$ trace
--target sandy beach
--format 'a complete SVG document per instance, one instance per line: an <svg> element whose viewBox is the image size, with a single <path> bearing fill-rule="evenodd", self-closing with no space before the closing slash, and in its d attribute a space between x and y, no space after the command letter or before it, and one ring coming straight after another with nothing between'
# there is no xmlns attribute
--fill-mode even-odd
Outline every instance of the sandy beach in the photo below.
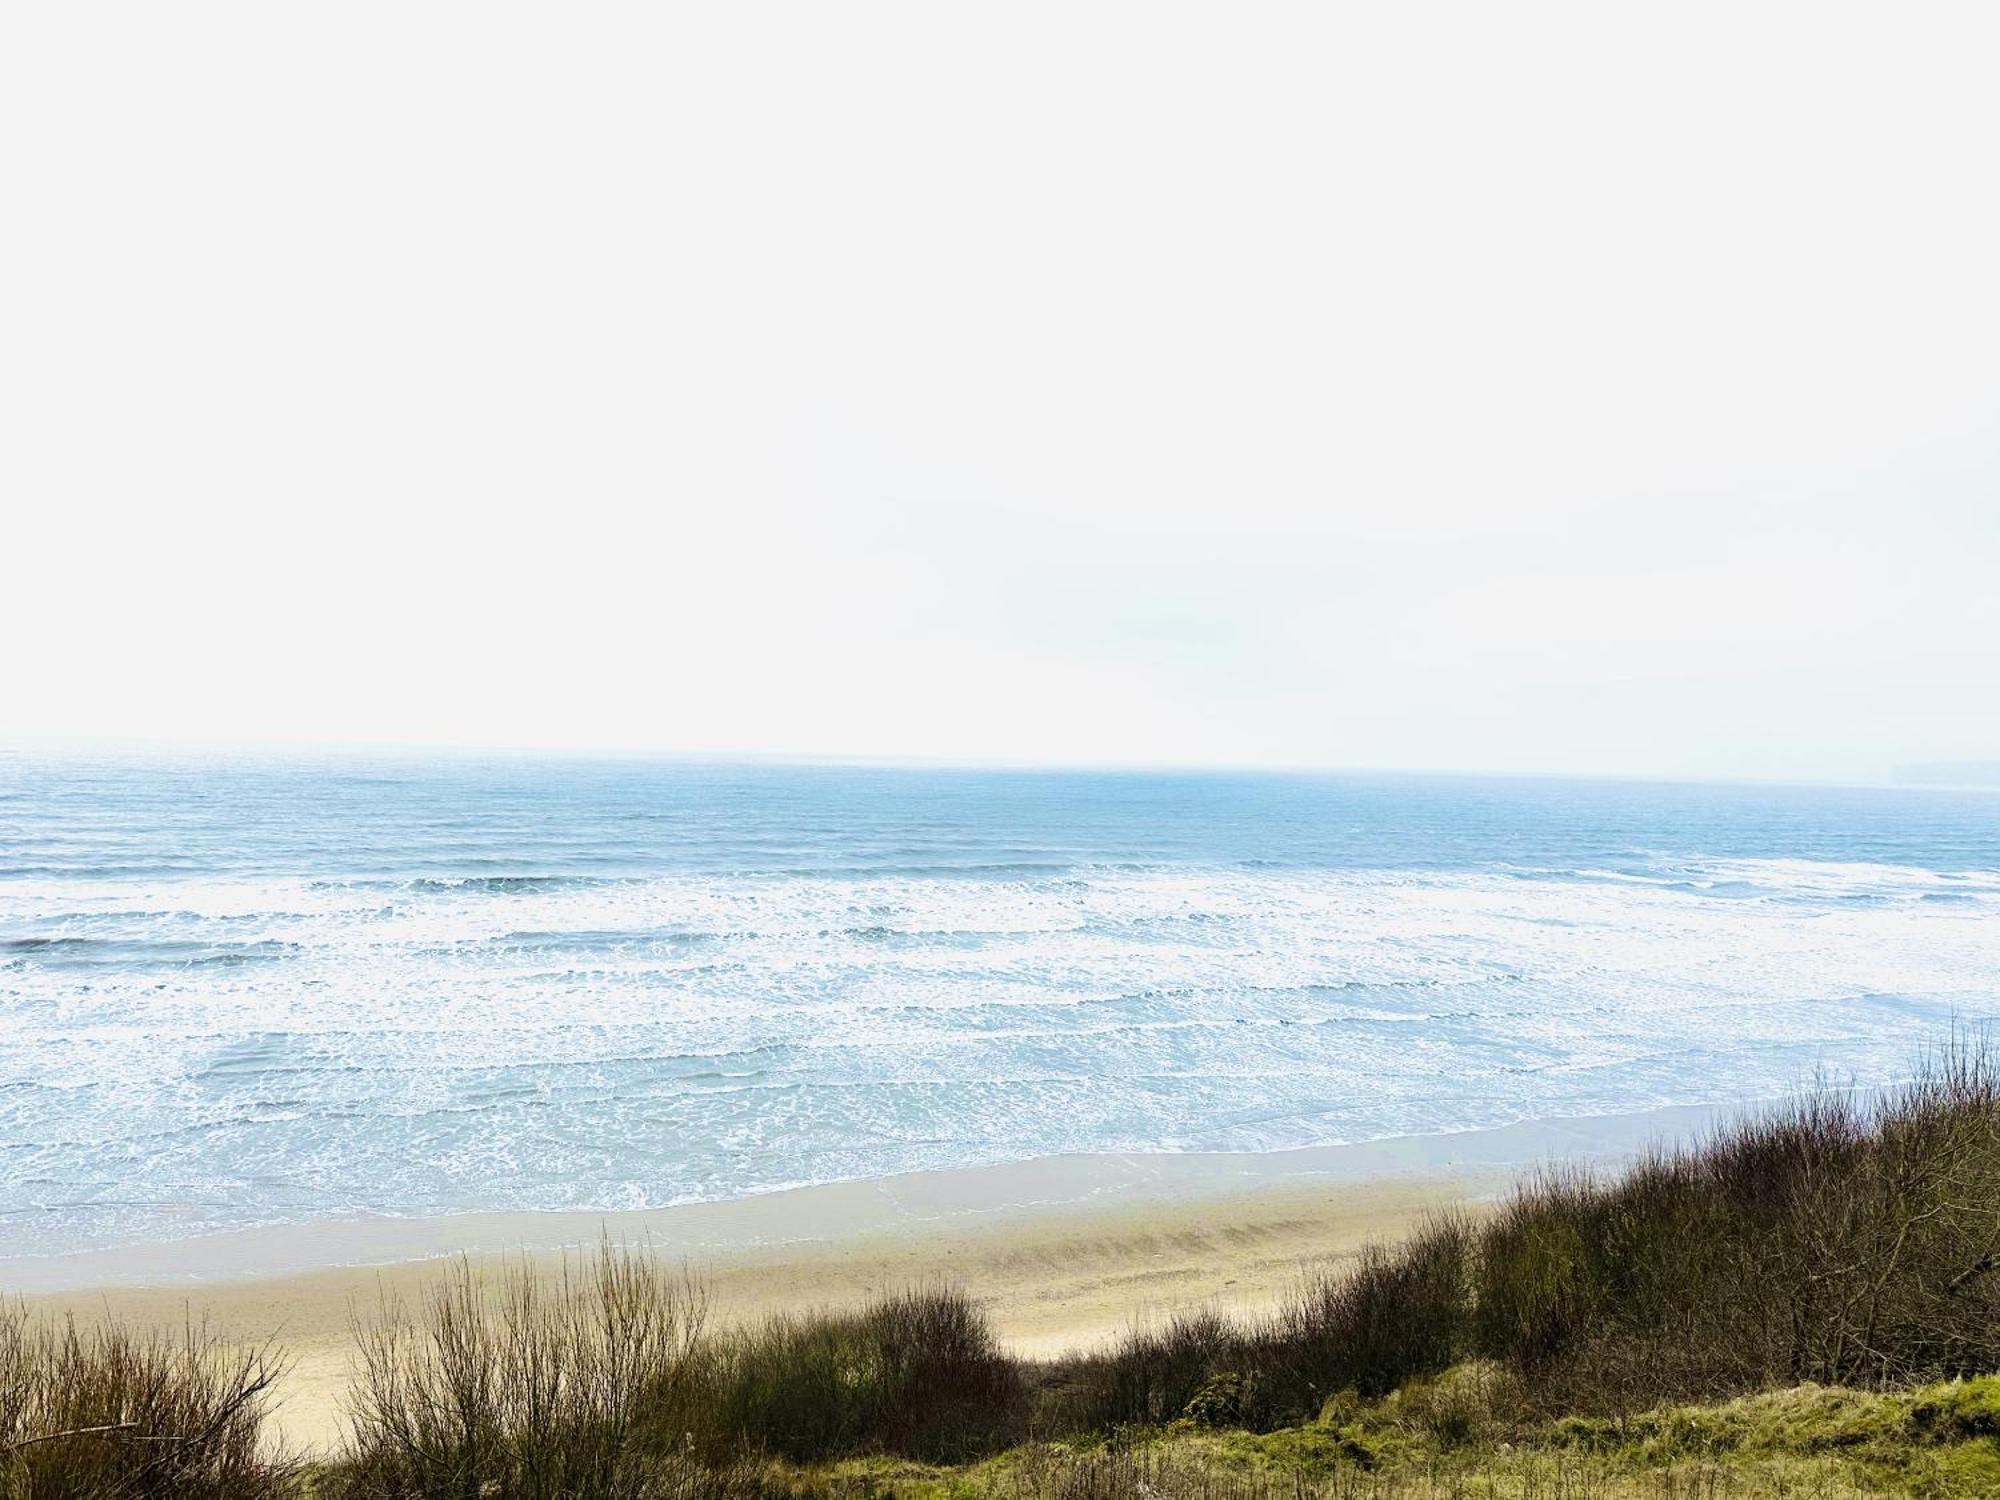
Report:
<svg viewBox="0 0 2000 1500"><path fill-rule="evenodd" d="M438 1275L441 1258L462 1253L489 1267L518 1255L546 1264L609 1237L684 1263L706 1286L716 1322L750 1319L781 1310L849 1304L927 1279L951 1279L980 1298L1007 1346L1024 1355L1049 1355L1089 1346L1146 1320L1198 1305L1251 1314L1270 1307L1310 1268L1336 1263L1373 1241L1394 1239L1427 1214L1458 1205L1477 1212L1523 1172L1555 1159L1611 1161L1698 1124L1706 1111L1674 1110L1281 1153L1082 1156L806 1187L747 1198L620 1214L507 1214L347 1221L266 1229L0 1265L0 1279L34 1308L92 1319L108 1313L131 1326L178 1327L191 1317L236 1342L280 1347L292 1366L276 1418L286 1441L315 1449L336 1441L351 1371L351 1325L389 1296L414 1297Z"/></svg>
<svg viewBox="0 0 2000 1500"><path fill-rule="evenodd" d="M984 1225L958 1217L927 1227L895 1226L806 1246L797 1244L688 1255L688 1264L708 1289L712 1320L728 1322L782 1310L855 1303L875 1294L940 1276L963 1284L984 1302L999 1334L1017 1353L1048 1354L1090 1344L1149 1317L1199 1303L1243 1311L1266 1308L1312 1263L1350 1255L1370 1239L1392 1238L1428 1211L1472 1197L1492 1184L1467 1178L1354 1184L1333 1193L1323 1188L1262 1189L1235 1197L1081 1213L1056 1210ZM276 1425L289 1443L314 1449L335 1441L351 1369L350 1319L371 1310L385 1294L411 1297L438 1275L439 1261L429 1260L181 1287L118 1287L35 1297L30 1302L91 1318L107 1311L128 1325L177 1327L189 1315L237 1341L281 1346L294 1367L284 1381ZM798 1205L776 1196L729 1205L777 1230ZM634 1227L613 1215L603 1225L614 1236ZM474 1252L482 1264L497 1264L503 1252ZM553 1259L562 1252L529 1250L530 1257ZM655 1238L665 1254L674 1250L671 1238Z"/></svg>

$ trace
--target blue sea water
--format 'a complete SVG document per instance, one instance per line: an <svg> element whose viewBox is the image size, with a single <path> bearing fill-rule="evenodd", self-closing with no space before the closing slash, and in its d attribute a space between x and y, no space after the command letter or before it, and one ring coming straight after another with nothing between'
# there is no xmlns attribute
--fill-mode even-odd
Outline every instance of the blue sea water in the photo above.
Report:
<svg viewBox="0 0 2000 1500"><path fill-rule="evenodd" d="M0 755L0 1256L55 1253L271 1222L511 1208L629 1208L725 1197L792 1184L1079 1151L1259 1150L1770 1097L1821 1071L1871 1084L1904 1075L1921 1045L2000 1011L2000 798L1990 794L1425 777L1017 772L519 760L70 760Z"/></svg>

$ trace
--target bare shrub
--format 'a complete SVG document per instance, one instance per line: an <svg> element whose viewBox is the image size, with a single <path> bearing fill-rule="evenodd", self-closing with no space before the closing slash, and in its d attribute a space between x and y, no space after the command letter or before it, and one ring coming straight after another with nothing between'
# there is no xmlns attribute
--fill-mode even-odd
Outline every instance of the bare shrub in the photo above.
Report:
<svg viewBox="0 0 2000 1500"><path fill-rule="evenodd" d="M707 1365L701 1339L705 1303L695 1286L638 1254L606 1244L585 1264L565 1260L551 1277L515 1263L490 1282L465 1259L454 1264L417 1313L390 1299L358 1334L363 1359L348 1451L339 1469L339 1487L348 1496L509 1500L632 1500L734 1493L740 1480L695 1458L676 1422Z"/></svg>
<svg viewBox="0 0 2000 1500"><path fill-rule="evenodd" d="M20 1308L0 1309L0 1500L205 1500L231 1497L258 1500L297 1494L297 1468L274 1449L264 1428L271 1386L283 1367L270 1350L234 1350L197 1325L175 1334L138 1335L112 1325L82 1328L73 1320L36 1320Z"/></svg>
<svg viewBox="0 0 2000 1500"><path fill-rule="evenodd" d="M1693 1398L1803 1382L1880 1387L1993 1369L2000 1351L2000 1086L1984 1048L1959 1041L1928 1057L1914 1083L1870 1102L1824 1087L1608 1181L1573 1172L1546 1175L1524 1187L1481 1234L1476 1260L1474 1346L1534 1376L1552 1401L1604 1406L1676 1397Z"/></svg>

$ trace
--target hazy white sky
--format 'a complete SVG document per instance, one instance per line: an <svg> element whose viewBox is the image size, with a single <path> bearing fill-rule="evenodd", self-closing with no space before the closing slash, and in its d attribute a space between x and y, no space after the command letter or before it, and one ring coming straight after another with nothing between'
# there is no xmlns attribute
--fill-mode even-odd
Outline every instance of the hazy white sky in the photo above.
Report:
<svg viewBox="0 0 2000 1500"><path fill-rule="evenodd" d="M1004 760L1212 762L1872 779L1900 760L2000 758L2000 19L1993 6L1722 7L394 4L19 4L0 11L0 548L0 739L383 741Z"/></svg>

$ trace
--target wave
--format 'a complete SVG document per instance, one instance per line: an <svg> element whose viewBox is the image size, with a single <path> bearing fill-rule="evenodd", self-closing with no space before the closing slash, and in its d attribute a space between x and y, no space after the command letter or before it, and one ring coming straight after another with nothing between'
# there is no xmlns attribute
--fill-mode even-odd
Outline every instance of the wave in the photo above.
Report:
<svg viewBox="0 0 2000 1500"><path fill-rule="evenodd" d="M1624 873L1614 851L1558 871L1473 867L1325 869L1292 864L1067 865L1059 875L666 872L641 877L497 871L448 877L237 876L0 882L0 1201L70 1183L69 1200L210 1205L188 1218L214 1227L265 1213L280 1188L301 1210L557 1206L626 1195L667 1202L761 1190L772 1183L1077 1150L1258 1149L1777 1093L1820 1065L1867 1080L1891 1076L1947 1018L2000 1016L2000 872L1849 862L1667 859ZM163 1210L83 1205L59 1226L0 1230L0 1255L39 1234L52 1244L161 1231Z"/></svg>
<svg viewBox="0 0 2000 1500"><path fill-rule="evenodd" d="M33 936L0 941L0 955L15 955L19 961L46 966L193 969L234 967L279 962L298 950L299 945L275 940L256 940L224 946L211 941L64 935L43 937Z"/></svg>

